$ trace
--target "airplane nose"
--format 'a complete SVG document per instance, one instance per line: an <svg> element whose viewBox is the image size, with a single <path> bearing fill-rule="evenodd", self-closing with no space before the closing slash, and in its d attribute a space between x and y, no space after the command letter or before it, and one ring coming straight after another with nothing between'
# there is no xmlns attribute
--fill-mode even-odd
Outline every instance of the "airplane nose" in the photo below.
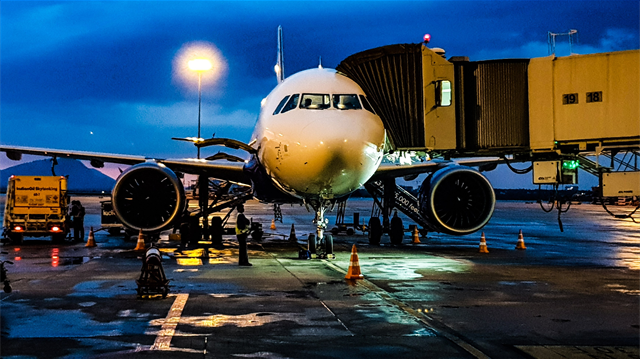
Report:
<svg viewBox="0 0 640 359"><path fill-rule="evenodd" d="M375 171L382 155L382 147L384 140L384 130L379 126L368 126L367 118L360 119L348 117L349 121L345 121L345 116L331 119L325 118L309 124L304 130L306 141L302 141L292 144L292 153L290 157L289 166L280 166L291 169L290 173L284 174L291 189L299 193L308 194L318 193L325 198L331 198L343 196L357 189L365 183ZM377 132L376 127L380 128Z"/></svg>

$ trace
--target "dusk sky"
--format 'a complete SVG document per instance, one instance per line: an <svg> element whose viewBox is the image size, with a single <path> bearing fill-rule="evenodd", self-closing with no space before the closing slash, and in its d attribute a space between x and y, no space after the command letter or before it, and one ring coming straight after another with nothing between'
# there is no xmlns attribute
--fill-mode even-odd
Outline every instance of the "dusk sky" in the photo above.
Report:
<svg viewBox="0 0 640 359"><path fill-rule="evenodd" d="M233 138L248 141L259 112L260 102L277 83L273 70L276 59L277 26L284 27L285 75L318 65L320 55L324 67L334 67L351 54L389 44L421 42L425 33L432 34L431 46L443 47L449 56L468 56L472 61L505 58L526 58L548 56L547 32L565 33L572 29L579 30L573 53L583 54L639 48L639 1L425 1L255 2L181 1L55 2L2 1L0 5L0 140L1 144L141 155L164 158L194 156L195 148L187 143L171 141L171 137L195 136L197 132L197 76L185 69L190 45L216 56L215 68L203 78L202 135ZM568 37L560 36L556 55L569 56ZM497 188L510 186L504 177L490 174L489 178ZM0 169L15 165L2 154ZM203 149L205 157L220 149ZM519 177L530 183L530 174Z"/></svg>

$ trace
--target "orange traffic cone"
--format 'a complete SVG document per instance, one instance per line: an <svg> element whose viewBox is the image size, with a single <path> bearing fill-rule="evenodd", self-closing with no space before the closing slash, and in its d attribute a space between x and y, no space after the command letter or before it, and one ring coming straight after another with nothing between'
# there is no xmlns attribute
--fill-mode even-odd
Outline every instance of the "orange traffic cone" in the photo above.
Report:
<svg viewBox="0 0 640 359"><path fill-rule="evenodd" d="M479 246L479 252L482 253L489 253L487 246L484 232L482 232L481 239Z"/></svg>
<svg viewBox="0 0 640 359"><path fill-rule="evenodd" d="M419 232L417 226L414 227L414 228L412 240L412 244L419 244L421 243L419 237Z"/></svg>
<svg viewBox="0 0 640 359"><path fill-rule="evenodd" d="M85 247L97 247L94 236L93 227L90 227L90 231L88 235L87 243L86 243Z"/></svg>
<svg viewBox="0 0 640 359"><path fill-rule="evenodd" d="M290 234L289 241L295 242L296 240L297 242L297 237L296 237L294 224L292 224Z"/></svg>
<svg viewBox="0 0 640 359"><path fill-rule="evenodd" d="M345 279L349 280L358 279L362 279L364 278L360 270L359 261L357 252L355 244L354 244L352 248L351 256L350 261L350 265L348 269L348 273L346 274Z"/></svg>
<svg viewBox="0 0 640 359"><path fill-rule="evenodd" d="M276 230L275 221L273 218L271 224L270 229L272 230Z"/></svg>
<svg viewBox="0 0 640 359"><path fill-rule="evenodd" d="M526 250L526 247L523 238L523 234L521 229L519 232L518 241L516 247L516 249L521 250Z"/></svg>
<svg viewBox="0 0 640 359"><path fill-rule="evenodd" d="M144 240L145 236L142 231L142 229L140 229L138 239L137 244L134 250L137 251L143 251L146 249Z"/></svg>

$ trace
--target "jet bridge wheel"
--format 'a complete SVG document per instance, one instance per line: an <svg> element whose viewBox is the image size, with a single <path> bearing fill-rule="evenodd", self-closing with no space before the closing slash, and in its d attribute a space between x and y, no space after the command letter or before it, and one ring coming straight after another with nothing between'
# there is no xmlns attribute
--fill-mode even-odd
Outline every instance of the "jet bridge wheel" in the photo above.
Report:
<svg viewBox="0 0 640 359"><path fill-rule="evenodd" d="M368 226L368 232L369 244L374 245L379 245L382 234L382 226L379 217L371 217Z"/></svg>

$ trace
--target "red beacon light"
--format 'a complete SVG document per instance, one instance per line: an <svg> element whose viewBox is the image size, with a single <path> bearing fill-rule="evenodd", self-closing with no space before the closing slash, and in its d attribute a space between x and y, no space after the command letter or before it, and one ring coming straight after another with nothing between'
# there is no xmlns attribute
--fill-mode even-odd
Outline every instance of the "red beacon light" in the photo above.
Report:
<svg viewBox="0 0 640 359"><path fill-rule="evenodd" d="M425 34L423 38L424 43L427 44L429 43L431 39L431 35L429 34Z"/></svg>

